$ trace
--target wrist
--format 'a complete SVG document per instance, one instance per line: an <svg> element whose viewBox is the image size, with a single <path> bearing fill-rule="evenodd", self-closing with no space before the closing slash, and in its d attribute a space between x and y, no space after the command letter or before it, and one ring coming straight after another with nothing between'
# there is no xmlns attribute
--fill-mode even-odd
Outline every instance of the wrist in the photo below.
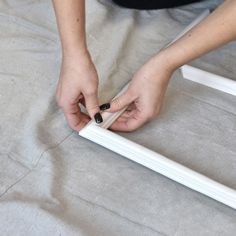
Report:
<svg viewBox="0 0 236 236"><path fill-rule="evenodd" d="M62 53L63 57L72 57L76 55L80 55L83 56L89 54L87 47L84 45L80 46L76 46L68 47L63 46L62 49Z"/></svg>
<svg viewBox="0 0 236 236"><path fill-rule="evenodd" d="M161 51L156 55L155 55L153 59L154 59L155 63L165 71L170 74L174 73L174 71L178 69L181 65L181 64L176 57L178 55L176 55L169 50L167 49L165 49Z"/></svg>
<svg viewBox="0 0 236 236"><path fill-rule="evenodd" d="M174 72L178 67L167 52L163 51L161 51L150 59L149 64L152 69L153 73L154 74L159 76L155 76L152 78L157 78L159 82L164 83L168 83L171 77Z"/></svg>
<svg viewBox="0 0 236 236"><path fill-rule="evenodd" d="M63 49L62 57L63 61L76 61L76 63L81 62L91 62L91 57L89 52L87 48L85 47L81 48L74 48L70 50L66 50L64 51Z"/></svg>
<svg viewBox="0 0 236 236"><path fill-rule="evenodd" d="M82 73L87 73L87 71L91 71L96 70L92 60L90 54L88 50L82 51L78 50L80 51L75 50L73 53L70 53L63 55L62 60L62 67L65 68L75 71L79 71Z"/></svg>

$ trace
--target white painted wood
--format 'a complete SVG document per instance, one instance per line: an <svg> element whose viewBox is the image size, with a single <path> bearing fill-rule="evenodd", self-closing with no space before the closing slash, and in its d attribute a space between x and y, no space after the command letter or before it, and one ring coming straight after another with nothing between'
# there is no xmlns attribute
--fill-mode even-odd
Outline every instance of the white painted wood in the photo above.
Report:
<svg viewBox="0 0 236 236"><path fill-rule="evenodd" d="M190 80L209 87L219 90L232 95L236 96L236 81L205 71L188 65L185 65L181 67L181 69L183 76L184 79Z"/></svg>
<svg viewBox="0 0 236 236"><path fill-rule="evenodd" d="M173 161L159 154L120 136L110 131L106 130L123 112L126 108L122 109L124 110L114 113L102 112L104 122L101 124L97 124L93 121L89 122L79 133L79 135L115 152L150 169L159 173L171 179L192 189L212 198L233 208L236 209L236 190L232 189L213 180L203 175ZM179 34L173 42L184 35L186 32L200 22L210 12L204 12L188 27L183 32ZM119 96L127 90L128 85L126 85L124 89L115 97ZM185 73L187 68L183 67Z"/></svg>
<svg viewBox="0 0 236 236"><path fill-rule="evenodd" d="M100 145L129 159L142 165L167 177L177 182L227 205L235 209L236 209L236 191L217 182L205 176L171 160L163 156L140 145L110 131L100 127L94 124L91 124L82 129L79 134L83 137L88 139Z"/></svg>

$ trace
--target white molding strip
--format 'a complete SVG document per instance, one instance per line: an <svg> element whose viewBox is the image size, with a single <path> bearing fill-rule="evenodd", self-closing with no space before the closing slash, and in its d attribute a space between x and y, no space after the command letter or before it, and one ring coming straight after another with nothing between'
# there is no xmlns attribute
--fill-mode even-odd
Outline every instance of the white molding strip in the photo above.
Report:
<svg viewBox="0 0 236 236"><path fill-rule="evenodd" d="M203 175L173 161L161 155L142 146L120 136L110 131L106 130L122 113L125 109L116 113L103 112L102 114L104 122L101 124L97 124L93 121L89 122L79 133L79 135L98 144L123 156L142 165L167 177L192 189L212 198L233 208L236 209L236 190L232 189L213 180ZM197 24L210 12L207 11L202 14L189 26L180 34L176 38L173 42L175 41ZM128 84L124 88L116 97L124 93L127 90Z"/></svg>
<svg viewBox="0 0 236 236"><path fill-rule="evenodd" d="M127 139L108 130L102 128L94 124L91 124L82 129L79 134L83 137L88 139L102 146L127 158L142 165L171 179L194 190L199 192L235 209L236 209L236 190L232 189L213 180L188 168L165 157L138 144Z"/></svg>
<svg viewBox="0 0 236 236"><path fill-rule="evenodd" d="M219 90L232 95L236 96L236 81L205 71L188 65L185 65L181 67L181 69L183 76L184 79L190 80L209 87Z"/></svg>

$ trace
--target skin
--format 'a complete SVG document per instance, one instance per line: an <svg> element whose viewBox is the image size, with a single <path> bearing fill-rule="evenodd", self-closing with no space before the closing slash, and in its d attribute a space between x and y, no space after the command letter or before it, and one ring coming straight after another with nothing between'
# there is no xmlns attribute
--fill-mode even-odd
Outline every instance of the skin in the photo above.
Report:
<svg viewBox="0 0 236 236"><path fill-rule="evenodd" d="M235 19L236 11L236 0L227 0L220 6L209 16L185 35L170 46L152 57L136 72L126 93L111 102L111 108L106 111L115 112L128 105L127 109L123 114L110 128L119 131L133 131L139 128L149 121L153 119L159 114L167 87L172 74L177 69L181 66L215 49L236 39L236 23ZM92 61L86 46L84 0L53 0L56 15L61 38L63 55L60 78L57 91L57 100L64 112L70 127L78 131L89 121L89 117L82 113L77 105L79 102L85 104L91 119L99 111L97 94L98 78L95 67Z"/></svg>
<svg viewBox="0 0 236 236"><path fill-rule="evenodd" d="M60 0L54 0L53 3L56 15L62 46L62 60L60 77L57 88L56 96L58 104L63 110L68 123L71 128L78 131L90 120L89 116L92 117L99 111L98 100L98 76L94 65L87 49L85 29L85 0L68 0L64 1ZM89 114L88 116L82 113L77 103L81 103L85 105Z"/></svg>

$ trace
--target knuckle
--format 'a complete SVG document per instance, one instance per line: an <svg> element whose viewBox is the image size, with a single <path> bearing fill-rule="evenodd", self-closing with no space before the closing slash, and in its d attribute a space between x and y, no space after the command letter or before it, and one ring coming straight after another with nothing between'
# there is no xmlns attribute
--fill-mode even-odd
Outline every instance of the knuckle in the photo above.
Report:
<svg viewBox="0 0 236 236"><path fill-rule="evenodd" d="M76 112L73 110L78 110L76 109L75 108L71 110L71 108L72 106L70 105L74 103L71 103L67 100L64 98L62 97L58 99L57 102L58 106L65 111L69 111L68 110L71 112Z"/></svg>
<svg viewBox="0 0 236 236"><path fill-rule="evenodd" d="M95 112L99 111L99 106L97 105L93 105L89 106L86 106L86 107L88 111L93 113L94 112Z"/></svg>
<svg viewBox="0 0 236 236"><path fill-rule="evenodd" d="M93 96L97 94L97 89L92 87L90 89L90 87L86 89L85 94L88 96Z"/></svg>

